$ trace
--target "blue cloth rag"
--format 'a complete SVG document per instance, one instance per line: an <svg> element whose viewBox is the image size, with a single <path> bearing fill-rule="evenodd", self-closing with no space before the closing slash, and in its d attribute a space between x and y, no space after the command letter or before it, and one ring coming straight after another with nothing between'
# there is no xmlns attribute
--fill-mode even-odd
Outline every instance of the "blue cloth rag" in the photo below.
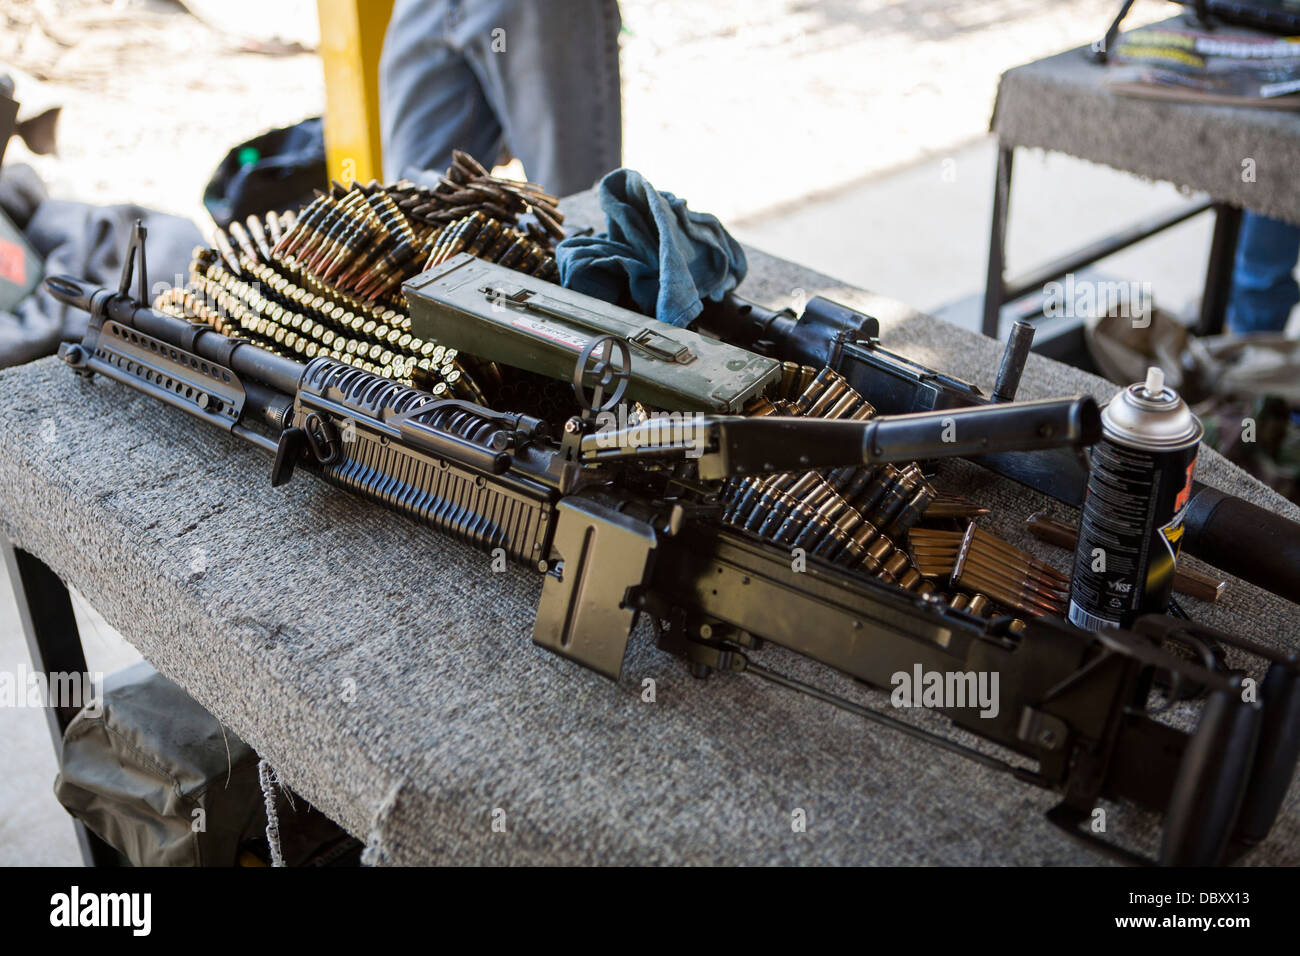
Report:
<svg viewBox="0 0 1300 956"><path fill-rule="evenodd" d="M563 286L614 303L626 292L641 311L674 326L685 327L703 311L702 299L719 300L738 285L747 272L747 260L740 245L713 215L689 211L685 201L671 194L658 192L640 173L622 167L607 174L599 185L599 200L607 219L608 231L597 235L569 237L558 244L555 254Z"/></svg>

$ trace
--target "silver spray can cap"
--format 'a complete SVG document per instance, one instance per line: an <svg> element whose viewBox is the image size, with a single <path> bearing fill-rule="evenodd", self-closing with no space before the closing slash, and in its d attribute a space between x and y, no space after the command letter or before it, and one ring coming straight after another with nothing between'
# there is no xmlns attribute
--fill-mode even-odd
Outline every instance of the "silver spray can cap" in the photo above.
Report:
<svg viewBox="0 0 1300 956"><path fill-rule="evenodd" d="M1174 390L1165 385L1163 372L1159 367L1150 366L1145 381L1128 386L1108 404L1102 414L1103 427L1109 436L1121 443L1142 448L1161 449L1182 447L1200 440L1203 430L1201 423Z"/></svg>

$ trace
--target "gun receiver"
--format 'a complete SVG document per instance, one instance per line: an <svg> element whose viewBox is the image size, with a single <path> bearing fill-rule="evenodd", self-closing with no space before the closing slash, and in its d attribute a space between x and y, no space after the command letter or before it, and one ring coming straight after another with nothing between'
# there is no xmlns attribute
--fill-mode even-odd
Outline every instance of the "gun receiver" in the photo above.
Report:
<svg viewBox="0 0 1300 956"><path fill-rule="evenodd" d="M696 674L744 673L808 695L1063 795L1048 817L1067 831L1133 863L1149 859L1080 828L1100 799L1122 799L1165 815L1161 863L1211 865L1234 857L1266 836L1280 807L1300 753L1300 668L1295 657L1173 618L1143 617L1132 630L1091 633L1060 621L1034 617L1021 629L1011 616L980 617L842 567L814 553L798 568L785 547L718 519L718 475L741 474L772 436L729 418L704 421L720 461L693 474L682 462L663 472L584 459L584 421L555 443L539 419L430 395L321 356L304 365L150 308L129 293L130 255L122 289L115 292L63 278L46 280L52 295L91 314L84 340L59 350L74 370L108 376L274 453L273 482L286 481L299 463L344 487L486 550L498 549L545 575L534 633L534 643L612 678L619 678L632 625L645 613L655 628L660 647L685 659ZM999 756L766 668L754 654L765 639L877 688L888 689L899 673L997 674L1002 686L991 714L950 700L940 708L954 723L1002 749ZM873 460L933 441L933 415L857 428L835 462ZM1095 438L1095 405L1076 399L1065 403L1025 403L1020 409L1052 425L1038 440L1080 444ZM1208 649L1217 640L1267 670L1255 700L1246 701L1240 674L1223 670ZM992 423L983 436L995 448L1002 425L1020 427L1016 404L951 414L956 421ZM818 455L845 436L779 424L778 429L800 454ZM1150 703L1161 695L1188 711L1188 730L1155 719Z"/></svg>

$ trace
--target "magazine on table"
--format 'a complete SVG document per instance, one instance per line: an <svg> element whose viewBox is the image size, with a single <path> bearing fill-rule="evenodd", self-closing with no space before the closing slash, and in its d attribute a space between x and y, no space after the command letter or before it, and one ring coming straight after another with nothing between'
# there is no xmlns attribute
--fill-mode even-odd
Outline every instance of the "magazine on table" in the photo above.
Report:
<svg viewBox="0 0 1300 956"><path fill-rule="evenodd" d="M1123 34L1113 54L1113 66L1106 85L1117 92L1137 96L1282 109L1300 109L1300 42L1295 38L1284 38L1241 32L1208 34L1191 30L1164 28L1143 28Z"/></svg>

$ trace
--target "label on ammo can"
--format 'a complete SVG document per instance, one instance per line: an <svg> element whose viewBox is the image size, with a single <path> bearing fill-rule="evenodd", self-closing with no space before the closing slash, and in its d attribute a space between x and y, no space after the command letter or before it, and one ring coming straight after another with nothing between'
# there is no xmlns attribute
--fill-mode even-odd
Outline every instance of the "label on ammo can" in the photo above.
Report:
<svg viewBox="0 0 1300 956"><path fill-rule="evenodd" d="M1165 612L1172 588L1173 574L1183 535L1183 518L1189 498L1198 444L1177 450L1159 451L1132 448L1104 438L1093 448L1092 463L1074 564L1068 620L1078 626L1088 628L1128 626L1140 614Z"/></svg>

